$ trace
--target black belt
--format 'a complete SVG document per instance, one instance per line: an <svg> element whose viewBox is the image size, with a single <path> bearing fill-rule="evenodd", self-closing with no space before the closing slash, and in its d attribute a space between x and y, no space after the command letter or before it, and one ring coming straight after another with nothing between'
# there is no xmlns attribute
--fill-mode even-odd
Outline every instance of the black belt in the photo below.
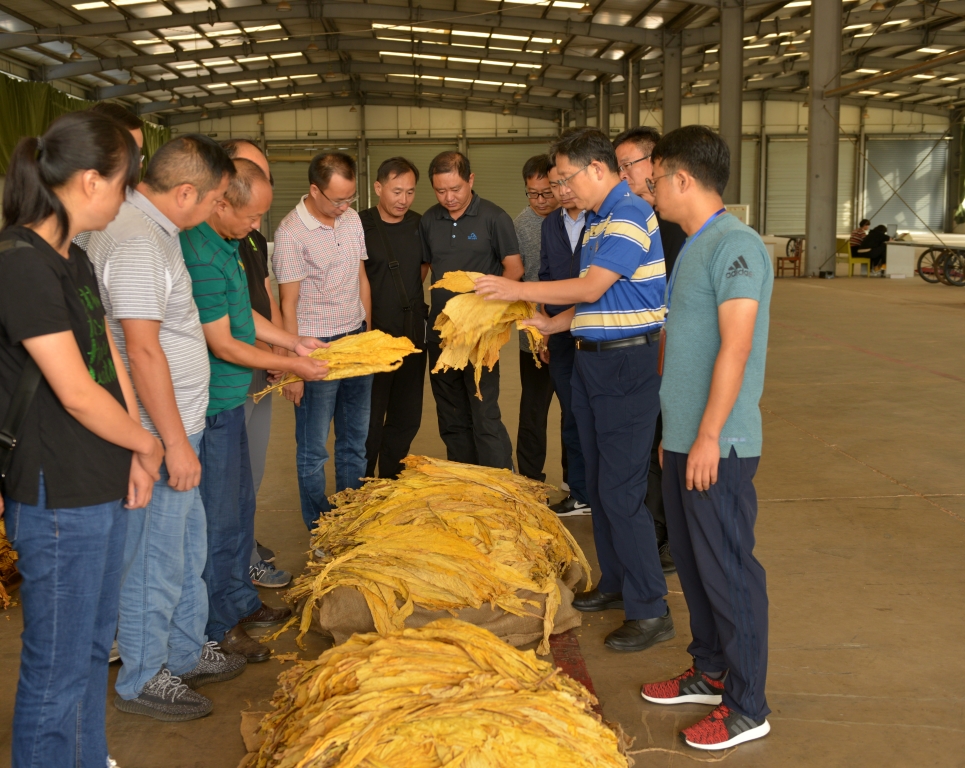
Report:
<svg viewBox="0 0 965 768"><path fill-rule="evenodd" d="M578 338L576 340L576 349L582 351L602 351L619 348L635 346L643 344L650 345L656 343L659 338L659 331L655 331L648 334L616 340L598 342L585 340Z"/></svg>

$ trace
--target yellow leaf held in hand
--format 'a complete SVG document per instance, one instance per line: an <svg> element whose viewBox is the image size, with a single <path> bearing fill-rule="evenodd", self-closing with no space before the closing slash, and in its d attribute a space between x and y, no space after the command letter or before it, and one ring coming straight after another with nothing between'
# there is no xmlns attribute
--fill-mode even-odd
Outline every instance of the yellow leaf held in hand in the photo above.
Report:
<svg viewBox="0 0 965 768"><path fill-rule="evenodd" d="M473 365L477 399L482 400L480 382L483 365L491 371L499 358L499 349L509 341L513 326L530 335L532 352L538 368L542 366L537 353L543 346L543 335L536 329L522 323L536 314L535 303L520 301L487 300L473 293L475 279L483 275L479 273L455 271L446 273L432 288L443 288L460 294L448 301L434 324L434 329L439 331L441 355L432 373L453 369L462 370L469 364Z"/></svg>
<svg viewBox="0 0 965 768"><path fill-rule="evenodd" d="M394 337L378 330L346 336L331 343L328 347L314 350L310 356L318 360L328 361L329 372L324 380L329 381L362 376L374 373L393 371L400 367L405 356L419 351L409 338ZM298 375L288 373L278 382L255 394L253 398L256 403L267 394L274 390L280 393L283 386L302 380Z"/></svg>

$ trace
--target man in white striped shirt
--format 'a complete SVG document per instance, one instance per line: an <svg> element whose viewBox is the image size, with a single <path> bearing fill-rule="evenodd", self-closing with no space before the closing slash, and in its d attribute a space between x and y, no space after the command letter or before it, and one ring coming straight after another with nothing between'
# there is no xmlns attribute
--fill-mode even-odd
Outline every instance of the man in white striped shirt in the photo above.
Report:
<svg viewBox="0 0 965 768"><path fill-rule="evenodd" d="M244 669L244 657L227 657L207 645L204 631L208 616L207 589L201 578L207 556L205 514L198 488L201 470L197 452L204 428L210 372L206 342L180 246L179 232L204 222L224 193L234 166L222 148L206 137L188 134L167 144L154 155L143 181L123 205L116 219L105 231L93 233L87 250L96 272L110 329L135 385L143 426L162 439L167 454L149 506L129 513L121 589L118 646L123 664L117 680L115 705L123 711L164 719L201 717L211 712L212 702L189 688L187 684L232 677ZM171 675L183 677L180 684Z"/></svg>

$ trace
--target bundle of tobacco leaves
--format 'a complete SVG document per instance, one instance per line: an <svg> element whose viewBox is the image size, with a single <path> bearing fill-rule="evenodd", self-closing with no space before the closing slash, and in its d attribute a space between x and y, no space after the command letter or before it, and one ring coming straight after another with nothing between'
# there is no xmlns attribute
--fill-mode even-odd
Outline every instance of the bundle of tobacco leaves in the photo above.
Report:
<svg viewBox="0 0 965 768"><path fill-rule="evenodd" d="M518 301L487 300L474 293L474 282L482 273L456 271L447 273L431 287L445 289L459 294L448 301L434 324L434 329L440 332L441 355L432 373L451 369L463 370L470 362L474 367L474 376L477 389L477 398L483 399L479 388L482 365L491 370L499 359L499 351L510 339L513 327L523 330L530 336L532 350L537 367L542 366L537 353L543 345L543 335L535 328L523 325L522 321L533 317L537 311L532 302Z"/></svg>
<svg viewBox="0 0 965 768"><path fill-rule="evenodd" d="M457 611L466 607L479 608L486 604L517 616L541 618L544 636L537 652L546 654L561 596L558 580L572 563L579 563L589 580L590 566L576 541L546 504L548 486L503 469L496 469L410 455L398 479L369 480L361 489L344 491L334 497L336 509L322 516L312 538L312 548L325 556L309 562L305 572L295 580L287 598L302 605L300 638L310 629L315 604L338 587L351 587L362 593L379 634L402 629L416 604L430 611ZM519 597L520 590L545 595L545 605Z"/></svg>
<svg viewBox="0 0 965 768"><path fill-rule="evenodd" d="M486 630L452 619L441 619L418 629L401 630L385 636L360 633L311 662L303 662L280 674L272 710L261 722L262 746L248 759L247 768L539 768L628 768L628 759L621 754L617 736L592 709L597 700L581 685L529 652L517 651Z"/></svg>
<svg viewBox="0 0 965 768"><path fill-rule="evenodd" d="M0 517L0 609L6 609L10 604L10 599L6 588L19 582L20 577L15 564L18 558L6 536L4 519Z"/></svg>
<svg viewBox="0 0 965 768"><path fill-rule="evenodd" d="M373 373L393 371L400 367L405 356L419 351L409 338L394 337L379 330L372 330L364 333L349 335L330 343L328 347L314 350L310 357L328 362L329 372L324 380L329 381L366 375ZM256 402L272 391L277 390L281 395L281 387L303 380L295 374L288 373L278 382L255 394L252 399Z"/></svg>

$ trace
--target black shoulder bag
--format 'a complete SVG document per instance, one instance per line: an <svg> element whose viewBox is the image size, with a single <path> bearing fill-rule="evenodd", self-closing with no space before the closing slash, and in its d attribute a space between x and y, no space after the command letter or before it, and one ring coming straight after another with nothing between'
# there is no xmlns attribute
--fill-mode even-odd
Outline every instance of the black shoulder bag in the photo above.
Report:
<svg viewBox="0 0 965 768"><path fill-rule="evenodd" d="M424 349L426 340L426 322L422 320L420 329L403 281L400 269L400 264L396 259L380 215L377 210L372 213L380 237L387 254L389 270L393 277L403 311L403 332L405 337L409 338L418 349Z"/></svg>
<svg viewBox="0 0 965 768"><path fill-rule="evenodd" d="M12 462L13 452L28 411L40 382L42 375L33 358L28 355L27 361L22 371L0 428L0 480L5 478ZM34 246L24 241L8 241L0 242L0 252L14 248Z"/></svg>

